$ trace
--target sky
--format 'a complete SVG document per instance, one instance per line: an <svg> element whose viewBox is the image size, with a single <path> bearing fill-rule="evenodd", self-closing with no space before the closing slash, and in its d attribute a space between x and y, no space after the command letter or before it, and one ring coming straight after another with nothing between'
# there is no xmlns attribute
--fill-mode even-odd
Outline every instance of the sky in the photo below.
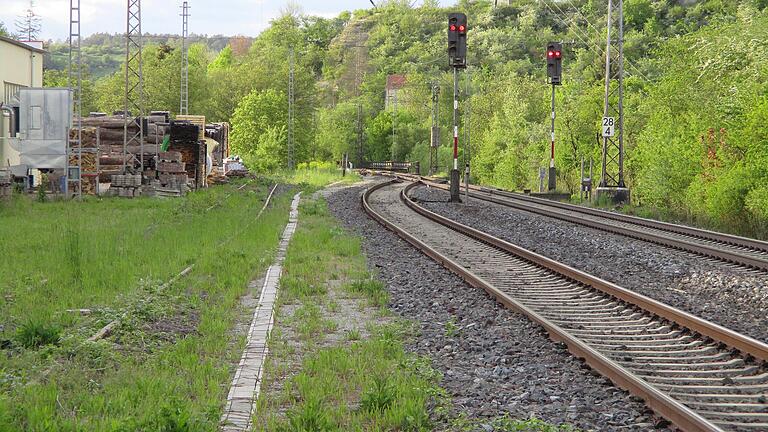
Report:
<svg viewBox="0 0 768 432"><path fill-rule="evenodd" d="M280 15L281 10L287 5L287 0L188 0L190 8L189 33L213 35L217 34L255 36L268 26L270 20ZM81 0L81 35L84 37L93 33L124 33L126 24L126 0ZM142 32L179 34L181 30L180 6L183 0L141 0ZM69 32L69 0L35 0L35 12L42 20L41 39L66 40ZM372 7L369 0L305 0L292 3L299 4L305 14L332 17L345 10L366 9ZM11 33L16 31L14 23L20 16L24 16L30 0L0 0L0 20ZM455 4L455 1L441 0L442 5Z"/></svg>

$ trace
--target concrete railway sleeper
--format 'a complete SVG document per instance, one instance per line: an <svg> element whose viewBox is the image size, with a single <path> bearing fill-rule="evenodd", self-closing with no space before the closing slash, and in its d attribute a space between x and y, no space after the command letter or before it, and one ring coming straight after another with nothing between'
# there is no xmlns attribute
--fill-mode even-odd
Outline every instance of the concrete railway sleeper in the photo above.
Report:
<svg viewBox="0 0 768 432"><path fill-rule="evenodd" d="M506 306L521 312L545 328L553 339L564 342L572 353L619 386L644 399L649 407L684 431L747 431L768 430L768 368L768 345L646 297L632 292L428 211L409 198L408 191L416 185L390 181L373 186L363 195L362 206L371 217L474 286L485 290Z"/></svg>
<svg viewBox="0 0 768 432"><path fill-rule="evenodd" d="M470 197L516 209L558 219L625 236L685 251L742 267L746 267L768 272L768 242L675 224L549 200L492 188L470 185ZM395 176L411 181L419 181L432 187L448 190L447 185L413 175L398 174Z"/></svg>

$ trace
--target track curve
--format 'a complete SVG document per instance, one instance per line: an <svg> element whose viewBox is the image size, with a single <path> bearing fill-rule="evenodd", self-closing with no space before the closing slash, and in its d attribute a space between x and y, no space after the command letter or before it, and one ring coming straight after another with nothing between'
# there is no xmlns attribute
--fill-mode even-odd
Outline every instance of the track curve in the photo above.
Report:
<svg viewBox="0 0 768 432"><path fill-rule="evenodd" d="M493 188L470 185L470 198L491 202L504 206L561 220L685 251L742 267L746 267L764 272L768 270L768 242L754 239L649 219L577 205L559 202ZM448 190L447 185L427 178L404 174L396 174L397 177L410 181L421 181L433 187Z"/></svg>
<svg viewBox="0 0 768 432"><path fill-rule="evenodd" d="M767 345L648 298L634 293L430 212L409 199L407 192L418 185L389 182L372 187L364 194L362 205L369 215L476 287L483 288L503 304L525 314L547 329L552 338L566 343L570 351L619 386L644 399L649 407L685 431L768 430L768 406L765 395L768 391L768 374L764 363L768 357Z"/></svg>

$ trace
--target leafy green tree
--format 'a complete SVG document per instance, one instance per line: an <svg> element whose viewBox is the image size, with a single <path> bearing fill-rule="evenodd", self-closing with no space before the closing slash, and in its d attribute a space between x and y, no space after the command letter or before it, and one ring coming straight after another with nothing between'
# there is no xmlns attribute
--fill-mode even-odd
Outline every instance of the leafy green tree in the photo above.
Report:
<svg viewBox="0 0 768 432"><path fill-rule="evenodd" d="M82 94L81 92L82 113L85 117L91 112L97 111L96 89L93 81L88 72L84 70L82 73L81 86ZM69 79L67 71L53 70L44 70L43 77L43 87L52 87L65 88L69 86Z"/></svg>
<svg viewBox="0 0 768 432"><path fill-rule="evenodd" d="M7 29L4 23L0 21L0 36L10 37L12 36L8 30Z"/></svg>
<svg viewBox="0 0 768 432"><path fill-rule="evenodd" d="M287 166L287 143L284 135L287 129L287 101L285 95L273 89L268 89L263 91L253 91L239 102L232 119L232 131L230 138L233 153L239 154L250 166L261 167L272 166L276 164L282 167ZM263 157L268 157L269 161L259 161ZM267 156L268 150L274 154Z"/></svg>
<svg viewBox="0 0 768 432"><path fill-rule="evenodd" d="M180 109L181 58L180 49L167 45L149 45L143 48L143 67L145 106L146 111L155 110L167 110L176 115ZM201 44L192 44L189 48L189 112L192 114L204 112L206 102L208 98L208 78L207 74L208 58L207 48ZM120 71L97 82L97 104L103 111L110 112L122 109L124 104L124 78L125 64Z"/></svg>

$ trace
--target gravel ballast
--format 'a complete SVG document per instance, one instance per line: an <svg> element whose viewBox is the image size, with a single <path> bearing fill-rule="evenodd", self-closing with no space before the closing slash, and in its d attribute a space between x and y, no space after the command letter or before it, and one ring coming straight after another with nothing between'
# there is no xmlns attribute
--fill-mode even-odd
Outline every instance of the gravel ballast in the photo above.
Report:
<svg viewBox="0 0 768 432"><path fill-rule="evenodd" d="M353 231L363 237L363 245L369 264L386 284L390 293L390 309L396 314L417 324L420 330L409 349L416 353L431 358L433 367L445 376L441 384L450 394L456 409L472 418L492 418L508 413L513 417L525 419L533 416L552 423L569 423L586 430L611 431L631 431L667 430L665 421L659 419L639 401L595 373L568 352L564 345L550 340L543 329L523 316L504 308L483 291L472 287L371 219L362 210L359 199L364 188L354 187L339 190L328 196L329 207L334 215Z"/></svg>
<svg viewBox="0 0 768 432"><path fill-rule="evenodd" d="M410 195L427 209L573 267L668 304L762 341L768 341L768 275L689 253L551 218L471 198L468 205L447 203L448 192L434 188L418 187Z"/></svg>

